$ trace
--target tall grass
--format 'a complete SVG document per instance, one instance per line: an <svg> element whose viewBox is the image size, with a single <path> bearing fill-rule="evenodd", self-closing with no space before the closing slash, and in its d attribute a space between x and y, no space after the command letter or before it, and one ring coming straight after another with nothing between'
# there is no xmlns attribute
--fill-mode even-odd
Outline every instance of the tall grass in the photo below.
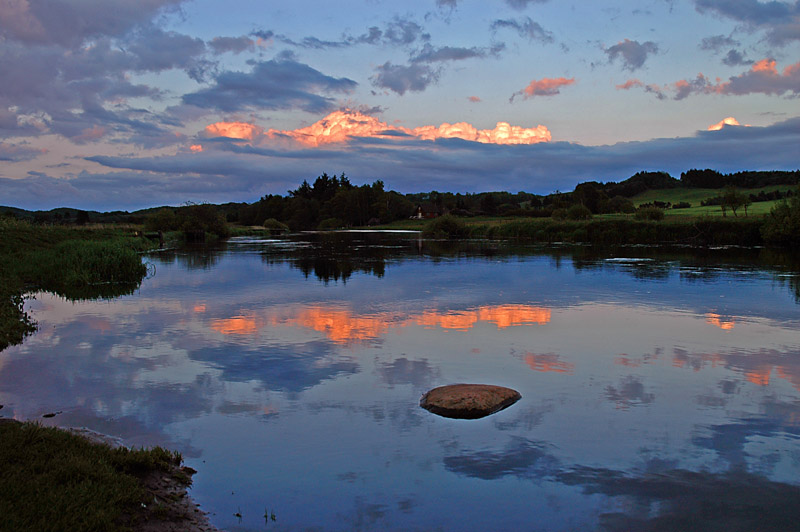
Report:
<svg viewBox="0 0 800 532"><path fill-rule="evenodd" d="M180 455L158 447L148 450L113 449L106 445L99 445L60 429L48 428L32 423L19 423L7 420L0 423L0 530L15 531L29 530L44 531L58 531L75 530L86 531L135 530L141 522L145 507L153 506L153 500L142 486L141 479L150 472L157 471L174 475L181 460ZM185 484L191 481L185 475L178 479Z"/></svg>
<svg viewBox="0 0 800 532"><path fill-rule="evenodd" d="M131 237L122 231L107 228L92 230L52 226L38 226L12 219L0 218L0 349L21 342L24 337L35 330L35 322L23 311L23 297L25 293L40 290L49 291L70 299L87 299L112 297L132 293L146 276L147 270L138 252L151 247L148 241Z"/></svg>

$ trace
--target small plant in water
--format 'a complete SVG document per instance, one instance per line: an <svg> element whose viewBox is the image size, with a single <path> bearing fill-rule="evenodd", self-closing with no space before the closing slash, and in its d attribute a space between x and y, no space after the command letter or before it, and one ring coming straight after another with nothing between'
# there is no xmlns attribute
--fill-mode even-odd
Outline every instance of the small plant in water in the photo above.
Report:
<svg viewBox="0 0 800 532"><path fill-rule="evenodd" d="M265 507L264 517L265 521L265 524L268 524L270 520L274 522L276 521L276 516L274 512L270 510L269 510Z"/></svg>
<svg viewBox="0 0 800 532"><path fill-rule="evenodd" d="M233 514L236 518L237 517L240 524L242 523L242 516L240 507L237 507L237 512Z"/></svg>

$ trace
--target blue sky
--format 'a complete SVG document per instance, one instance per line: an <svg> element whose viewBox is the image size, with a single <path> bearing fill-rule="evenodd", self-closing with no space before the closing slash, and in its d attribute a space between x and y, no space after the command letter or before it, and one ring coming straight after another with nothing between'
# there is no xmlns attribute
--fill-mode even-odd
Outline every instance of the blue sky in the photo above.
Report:
<svg viewBox="0 0 800 532"><path fill-rule="evenodd" d="M32 208L64 206L109 210L195 202L253 201L268 193L282 193L322 173L346 173L357 185L379 179L400 192L518 190L540 193L571 189L582 180L620 181L640 170L665 170L675 175L694 166L721 170L800 169L800 1L664 0L575 3L550 0L416 0L400 4L374 0L331 2L297 0L292 2L193 0L0 0L0 204ZM708 131L729 116L731 125Z"/></svg>

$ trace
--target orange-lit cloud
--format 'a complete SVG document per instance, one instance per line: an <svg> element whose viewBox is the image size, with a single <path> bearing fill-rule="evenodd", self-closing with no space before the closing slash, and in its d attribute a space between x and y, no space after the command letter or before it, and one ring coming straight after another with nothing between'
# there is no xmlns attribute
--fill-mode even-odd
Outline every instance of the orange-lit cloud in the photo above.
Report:
<svg viewBox="0 0 800 532"><path fill-rule="evenodd" d="M622 90L628 90L635 87L640 87L645 86L643 82L635 78L627 80L624 84L616 85L616 88Z"/></svg>
<svg viewBox="0 0 800 532"><path fill-rule="evenodd" d="M776 67L777 63L775 59L762 59L754 64L750 69L754 72L762 72L771 75L779 75ZM787 69L791 67L787 67Z"/></svg>
<svg viewBox="0 0 800 532"><path fill-rule="evenodd" d="M557 78L543 78L539 80L533 80L524 88L511 97L512 102L516 95L521 95L526 99L536 96L551 96L559 94L561 87L569 86L575 83L575 78L568 78L561 77Z"/></svg>
<svg viewBox="0 0 800 532"><path fill-rule="evenodd" d="M532 369L539 372L551 372L572 374L575 368L574 364L566 362L560 361L558 355L554 354L539 354L527 353L524 359L525 363Z"/></svg>
<svg viewBox="0 0 800 532"><path fill-rule="evenodd" d="M218 319L212 320L210 327L221 334L226 335L253 335L259 331L259 325L254 317L238 316L225 319Z"/></svg>
<svg viewBox="0 0 800 532"><path fill-rule="evenodd" d="M478 103L482 101L478 96L469 96L467 100L473 103Z"/></svg>
<svg viewBox="0 0 800 532"><path fill-rule="evenodd" d="M716 326L724 330L732 330L735 326L735 321L732 319L723 319L720 315L713 313L706 313L706 323Z"/></svg>
<svg viewBox="0 0 800 532"><path fill-rule="evenodd" d="M550 323L551 315L550 309L523 305L503 305L499 306L486 306L473 310L443 313L436 311L426 311L415 320L418 324L430 327L436 326L447 329L468 330L480 321L493 323L500 329L513 326Z"/></svg>
<svg viewBox="0 0 800 532"><path fill-rule="evenodd" d="M190 148L191 151L196 153L204 151L202 145L198 144L194 144L196 145L191 145Z"/></svg>
<svg viewBox="0 0 800 532"><path fill-rule="evenodd" d="M304 309L290 322L324 333L332 342L344 344L361 341L366 341L376 339L388 329L391 321L388 316L381 314L362 316L355 315L349 310L337 308L326 308L321 305Z"/></svg>
<svg viewBox="0 0 800 532"><path fill-rule="evenodd" d="M345 345L376 340L389 330L418 325L433 328L467 331L480 322L492 323L499 329L515 326L548 324L551 318L551 309L526 305L510 305L488 306L462 311L442 311L430 310L410 316L393 313L357 314L347 308L320 304L291 309L260 316L244 315L210 320L209 327L222 335L255 335L266 326L296 326L308 328L321 333L335 343ZM202 313L207 310L203 303L193 306L194 313Z"/></svg>
<svg viewBox="0 0 800 532"><path fill-rule="evenodd" d="M204 134L208 137L223 137L246 140L253 140L264 134L263 128L247 122L223 122L211 124L205 127Z"/></svg>
<svg viewBox="0 0 800 532"><path fill-rule="evenodd" d="M271 129L265 132L262 128L246 122L220 122L206 126L203 135L209 137L224 137L252 141L256 143L285 140L293 141L306 146L315 147L331 144L343 144L356 137L375 138L397 138L398 135L425 140L435 140L441 138L458 138L475 142L497 144L532 144L551 141L551 133L543 124L533 128L513 126L506 122L498 122L494 129L481 130L466 122L452 124L444 123L438 126L424 126L412 128L391 125L376 118L350 109L331 113L310 126L293 130L281 130Z"/></svg>

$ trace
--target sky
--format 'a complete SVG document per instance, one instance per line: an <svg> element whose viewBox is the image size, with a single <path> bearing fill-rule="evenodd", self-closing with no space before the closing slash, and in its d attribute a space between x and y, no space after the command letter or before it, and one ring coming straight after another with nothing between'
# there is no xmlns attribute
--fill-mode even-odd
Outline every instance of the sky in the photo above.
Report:
<svg viewBox="0 0 800 532"><path fill-rule="evenodd" d="M127 210L192 202L252 202L267 194L284 194L323 173L346 174L355 185L383 180L386 188L401 192L566 191L583 181L621 181L640 171L666 171L677 177L689 168L713 168L723 172L800 169L800 1L714 0L660 0L573 2L558 0L410 0L401 3L378 0L309 1L221 0L0 0L0 204L32 209L71 207L99 210Z"/></svg>

